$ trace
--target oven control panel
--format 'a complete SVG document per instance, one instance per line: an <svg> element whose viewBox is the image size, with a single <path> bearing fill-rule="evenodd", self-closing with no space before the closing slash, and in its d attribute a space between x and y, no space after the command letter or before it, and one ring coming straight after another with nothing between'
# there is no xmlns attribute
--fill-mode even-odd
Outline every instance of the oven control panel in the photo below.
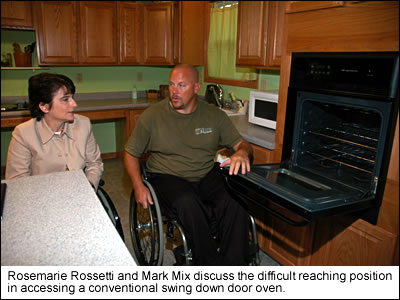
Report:
<svg viewBox="0 0 400 300"><path fill-rule="evenodd" d="M398 78L398 74L399 58L398 53L390 52L361 52L357 53L293 53L290 82L290 87L309 89L317 88L337 91L345 91L358 94L360 93L369 95L396 98L396 94L398 83L394 78ZM387 71L392 69L392 73Z"/></svg>

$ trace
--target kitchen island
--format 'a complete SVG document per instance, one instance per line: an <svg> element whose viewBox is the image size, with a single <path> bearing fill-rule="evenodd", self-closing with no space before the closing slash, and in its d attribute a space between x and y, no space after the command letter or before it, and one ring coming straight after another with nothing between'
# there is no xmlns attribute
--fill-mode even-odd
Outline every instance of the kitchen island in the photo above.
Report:
<svg viewBox="0 0 400 300"><path fill-rule="evenodd" d="M137 265L100 202L82 170L39 175L5 180L7 188L3 217L1 224L1 266L133 266Z"/></svg>

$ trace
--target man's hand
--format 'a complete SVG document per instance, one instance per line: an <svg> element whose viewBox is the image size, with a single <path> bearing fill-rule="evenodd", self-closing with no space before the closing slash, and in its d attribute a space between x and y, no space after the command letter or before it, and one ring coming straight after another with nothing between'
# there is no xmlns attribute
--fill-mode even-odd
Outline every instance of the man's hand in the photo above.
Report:
<svg viewBox="0 0 400 300"><path fill-rule="evenodd" d="M241 173L244 174L250 171L250 157L252 157L253 153L252 147L250 145L246 140L242 140L232 148L236 151L229 159L222 163L221 164L220 166L223 167L230 164L229 174L232 175L232 174L237 175L239 171L240 167L241 169Z"/></svg>
<svg viewBox="0 0 400 300"><path fill-rule="evenodd" d="M243 151L244 150L240 150L236 152L231 156L231 157L219 166L223 167L230 164L229 174L232 175L232 174L237 175L239 171L240 167L241 169L241 173L244 174L250 171L250 161L247 152Z"/></svg>
<svg viewBox="0 0 400 300"><path fill-rule="evenodd" d="M145 187L142 183L142 187L138 188L135 189L135 199L137 203L142 205L145 209L147 208L147 204L153 205L153 200L152 202L151 194L147 187Z"/></svg>

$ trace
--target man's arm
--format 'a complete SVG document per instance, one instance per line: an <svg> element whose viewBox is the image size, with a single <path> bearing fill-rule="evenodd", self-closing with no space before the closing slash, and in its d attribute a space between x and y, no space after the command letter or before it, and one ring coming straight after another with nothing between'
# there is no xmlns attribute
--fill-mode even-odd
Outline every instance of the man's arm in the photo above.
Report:
<svg viewBox="0 0 400 300"><path fill-rule="evenodd" d="M227 161L223 162L220 166L222 167L226 165L230 164L229 174L232 175L232 174L237 175L240 167L241 167L242 172L240 173L244 174L250 171L250 162L252 161L253 155L253 150L251 146L246 140L242 139L241 141L236 144L233 148L235 152Z"/></svg>
<svg viewBox="0 0 400 300"><path fill-rule="evenodd" d="M125 151L124 152L124 163L125 167L133 185L135 196L136 202L141 204L145 208L147 208L147 201L152 205L153 204L150 193L143 183L141 175L139 159Z"/></svg>

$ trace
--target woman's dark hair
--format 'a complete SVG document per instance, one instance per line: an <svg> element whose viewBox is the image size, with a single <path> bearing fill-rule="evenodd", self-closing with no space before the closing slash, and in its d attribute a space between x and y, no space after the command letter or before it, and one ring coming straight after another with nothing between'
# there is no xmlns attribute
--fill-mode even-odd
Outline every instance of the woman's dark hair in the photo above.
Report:
<svg viewBox="0 0 400 300"><path fill-rule="evenodd" d="M37 120L41 120L44 114L39 105L40 103L49 104L49 108L51 109L53 103L52 101L54 96L60 88L65 87L68 93L74 95L75 93L75 87L73 81L65 75L50 73L41 73L30 77L29 82L28 92L29 100L29 107L31 114L31 116Z"/></svg>

